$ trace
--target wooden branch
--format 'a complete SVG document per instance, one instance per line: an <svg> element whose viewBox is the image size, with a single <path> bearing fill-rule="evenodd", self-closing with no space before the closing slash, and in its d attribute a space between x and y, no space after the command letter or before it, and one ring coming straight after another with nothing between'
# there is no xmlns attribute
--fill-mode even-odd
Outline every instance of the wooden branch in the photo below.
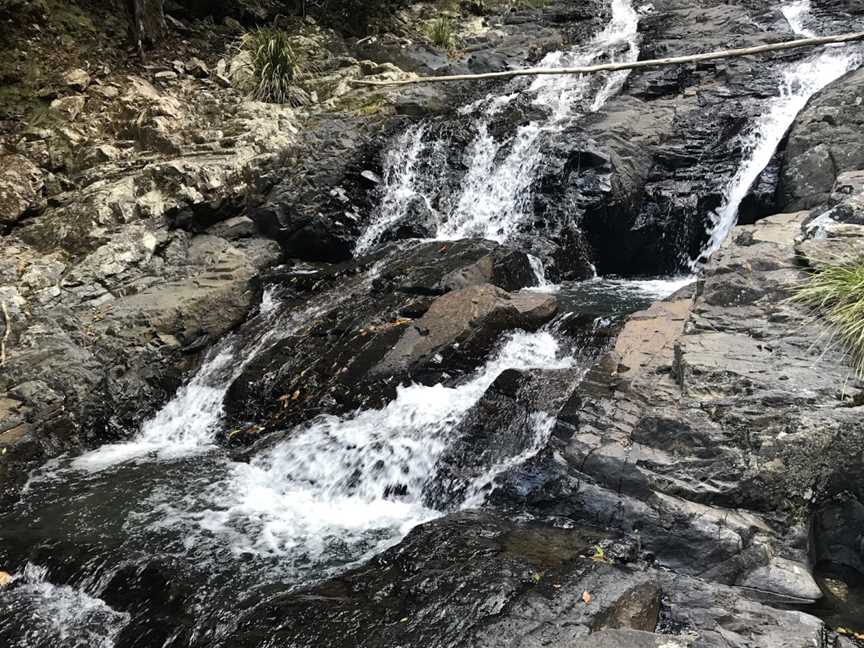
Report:
<svg viewBox="0 0 864 648"><path fill-rule="evenodd" d="M443 76L429 76L387 81L359 80L351 80L351 84L359 86L389 86L458 81L472 81L494 79L506 79L523 76L586 74L608 71L615 71L693 63L704 61L745 56L793 49L864 40L864 31L831 36L807 38L746 48L730 49L706 53L659 59L654 59L631 62L609 63L581 67L559 68L530 68L499 72Z"/></svg>
<svg viewBox="0 0 864 648"><path fill-rule="evenodd" d="M6 362L6 345L11 332L11 320L5 301L0 303L0 310L1 308L4 319L4 333L2 339L0 339L0 367L5 366Z"/></svg>

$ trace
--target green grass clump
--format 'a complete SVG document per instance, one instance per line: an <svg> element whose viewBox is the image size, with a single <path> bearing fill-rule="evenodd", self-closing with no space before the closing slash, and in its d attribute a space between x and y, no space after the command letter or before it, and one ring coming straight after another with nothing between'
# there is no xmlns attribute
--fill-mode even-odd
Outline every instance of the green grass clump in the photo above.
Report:
<svg viewBox="0 0 864 648"><path fill-rule="evenodd" d="M448 51L454 49L456 44L456 39L452 20L446 16L440 16L432 21L429 27L429 36L432 42L437 46Z"/></svg>
<svg viewBox="0 0 864 648"><path fill-rule="evenodd" d="M302 72L302 54L292 47L288 34L284 31L268 28L259 28L244 35L241 46L249 52L251 60L252 89L250 93L256 100L273 103L291 103L293 94L293 89Z"/></svg>
<svg viewBox="0 0 864 648"><path fill-rule="evenodd" d="M794 293L793 300L806 305L812 309L813 313L827 322L833 332L847 347L853 359L854 366L859 376L864 377L864 258L855 264L827 267L816 272Z"/></svg>

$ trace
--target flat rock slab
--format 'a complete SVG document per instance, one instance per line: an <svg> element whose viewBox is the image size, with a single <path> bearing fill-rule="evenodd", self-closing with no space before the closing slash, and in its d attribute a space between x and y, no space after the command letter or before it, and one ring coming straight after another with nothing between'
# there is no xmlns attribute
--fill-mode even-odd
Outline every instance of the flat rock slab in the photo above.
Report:
<svg viewBox="0 0 864 648"><path fill-rule="evenodd" d="M674 343L683 331L692 303L691 298L669 302L659 302L630 318L616 340L615 350L620 356L618 371L626 374L626 379L633 379L647 366L655 367L665 365L671 366L674 354Z"/></svg>
<svg viewBox="0 0 864 648"><path fill-rule="evenodd" d="M558 306L557 299L550 295L530 293L510 293L490 284L482 284L447 293L434 301L427 312L406 331L380 364L378 370L389 373L400 367L409 367L428 360L446 349L457 345L471 349L491 346L498 332L510 329L536 330L556 314Z"/></svg>
<svg viewBox="0 0 864 648"><path fill-rule="evenodd" d="M864 226L846 225L845 228L855 228L854 236L835 237L802 241L796 245L796 251L805 259L809 266L817 270L833 266L854 264L864 258Z"/></svg>

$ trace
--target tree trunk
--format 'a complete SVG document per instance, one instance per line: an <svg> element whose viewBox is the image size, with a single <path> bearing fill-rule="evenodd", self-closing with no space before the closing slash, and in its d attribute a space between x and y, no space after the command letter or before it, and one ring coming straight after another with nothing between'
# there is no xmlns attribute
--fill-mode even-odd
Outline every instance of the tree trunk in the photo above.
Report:
<svg viewBox="0 0 864 648"><path fill-rule="evenodd" d="M126 0L131 14L133 42L143 60L145 49L152 47L157 44L164 34L166 28L164 15L163 0Z"/></svg>

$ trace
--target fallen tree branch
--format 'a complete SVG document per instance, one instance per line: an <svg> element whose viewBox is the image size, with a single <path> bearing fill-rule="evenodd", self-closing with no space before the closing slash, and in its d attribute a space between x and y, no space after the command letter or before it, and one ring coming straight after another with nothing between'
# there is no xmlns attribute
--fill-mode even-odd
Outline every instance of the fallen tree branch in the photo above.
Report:
<svg viewBox="0 0 864 648"><path fill-rule="evenodd" d="M524 76L586 74L608 71L616 71L673 65L744 56L808 47L864 40L864 31L831 36L807 38L746 48L730 49L706 53L659 59L654 59L630 62L616 62L581 67L559 68L529 68L500 72L443 76L416 77L398 80L381 81L365 80L352 80L351 84L359 86L388 86L457 81L472 81L494 79L505 79Z"/></svg>
<svg viewBox="0 0 864 648"><path fill-rule="evenodd" d="M1 308L4 319L4 333L2 339L0 339L0 367L5 366L6 360L6 345L11 332L11 320L5 301L0 303L0 310Z"/></svg>

